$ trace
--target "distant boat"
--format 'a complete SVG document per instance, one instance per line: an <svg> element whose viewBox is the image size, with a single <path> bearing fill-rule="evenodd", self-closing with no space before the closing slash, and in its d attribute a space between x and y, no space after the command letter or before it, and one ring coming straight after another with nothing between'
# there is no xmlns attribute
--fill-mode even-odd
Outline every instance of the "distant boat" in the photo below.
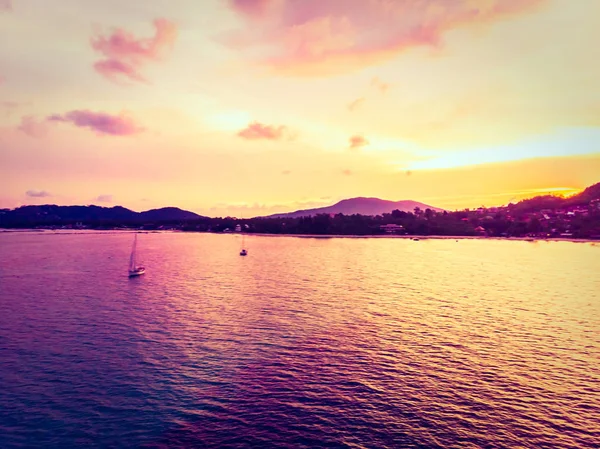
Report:
<svg viewBox="0 0 600 449"><path fill-rule="evenodd" d="M145 273L145 267L141 266L137 266L136 259L137 234L137 232L134 237L134 240L130 257L129 270L129 277L134 277L139 276Z"/></svg>
<svg viewBox="0 0 600 449"><path fill-rule="evenodd" d="M242 234L242 248L239 254L241 255L239 256L246 256L248 253L246 249L244 247L245 238L245 234Z"/></svg>

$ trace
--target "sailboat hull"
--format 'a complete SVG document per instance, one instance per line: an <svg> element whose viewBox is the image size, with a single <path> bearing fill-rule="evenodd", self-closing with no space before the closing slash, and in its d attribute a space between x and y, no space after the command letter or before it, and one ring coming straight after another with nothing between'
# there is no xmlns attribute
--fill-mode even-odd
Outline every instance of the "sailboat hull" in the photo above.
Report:
<svg viewBox="0 0 600 449"><path fill-rule="evenodd" d="M137 268L137 269L129 271L129 277L136 277L141 275L145 273L145 268Z"/></svg>

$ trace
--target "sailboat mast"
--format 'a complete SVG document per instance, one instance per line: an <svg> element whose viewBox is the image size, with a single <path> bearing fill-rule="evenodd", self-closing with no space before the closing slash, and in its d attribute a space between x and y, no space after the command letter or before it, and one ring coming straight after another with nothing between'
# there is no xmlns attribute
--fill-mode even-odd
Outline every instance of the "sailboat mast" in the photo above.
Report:
<svg viewBox="0 0 600 449"><path fill-rule="evenodd" d="M130 270L134 270L136 267L136 250L137 236L137 232L134 237L134 241L133 243L132 250L130 258Z"/></svg>

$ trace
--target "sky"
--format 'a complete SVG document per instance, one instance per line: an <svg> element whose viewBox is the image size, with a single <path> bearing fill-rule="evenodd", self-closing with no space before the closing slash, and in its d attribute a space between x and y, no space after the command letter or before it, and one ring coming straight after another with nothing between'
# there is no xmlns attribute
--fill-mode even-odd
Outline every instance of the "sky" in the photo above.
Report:
<svg viewBox="0 0 600 449"><path fill-rule="evenodd" d="M345 198L364 196L393 200L415 200L448 210L497 205L545 193L570 194L600 181L600 6L599 0L102 0L33 0L0 0L0 207L11 208L27 204L74 204L121 205L137 211L171 205L210 216L248 217L328 205Z"/></svg>

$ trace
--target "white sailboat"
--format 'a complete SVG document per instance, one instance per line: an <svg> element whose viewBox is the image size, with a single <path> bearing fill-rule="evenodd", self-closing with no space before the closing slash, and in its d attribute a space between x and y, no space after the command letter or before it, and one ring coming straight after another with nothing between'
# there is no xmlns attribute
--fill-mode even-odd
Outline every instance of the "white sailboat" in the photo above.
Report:
<svg viewBox="0 0 600 449"><path fill-rule="evenodd" d="M141 266L137 266L136 259L137 234L137 232L134 237L134 240L130 257L129 270L129 277L139 276L145 273L145 267Z"/></svg>
<svg viewBox="0 0 600 449"><path fill-rule="evenodd" d="M240 256L246 256L248 253L246 249L244 248L245 244L244 245L245 239L245 234L242 233L242 248L240 252Z"/></svg>

